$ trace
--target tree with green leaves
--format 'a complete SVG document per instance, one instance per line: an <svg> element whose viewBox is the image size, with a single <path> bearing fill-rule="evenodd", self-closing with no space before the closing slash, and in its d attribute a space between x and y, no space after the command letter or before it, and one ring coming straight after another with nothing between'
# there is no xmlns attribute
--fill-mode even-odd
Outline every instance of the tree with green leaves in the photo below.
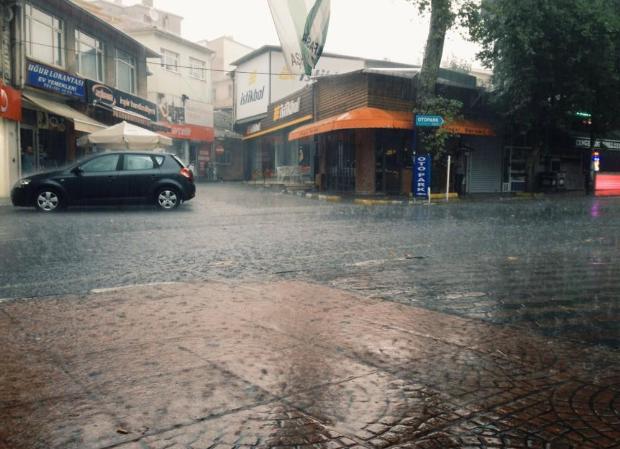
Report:
<svg viewBox="0 0 620 449"><path fill-rule="evenodd" d="M460 18L468 17L467 13L471 10L474 0L407 0L419 9L421 13L430 12L430 26L427 38L421 72L418 78L417 89L417 100L419 104L435 96L435 89L444 48L447 31L457 24Z"/></svg>
<svg viewBox="0 0 620 449"><path fill-rule="evenodd" d="M592 114L592 138L619 125L620 111L620 0L483 0L480 7L469 6L467 20L472 38L481 44L483 49L479 56L486 65L494 69L494 94L500 107L521 129L529 132L537 148L544 152L550 150L552 131L568 129L575 111L586 111Z"/></svg>
<svg viewBox="0 0 620 449"><path fill-rule="evenodd" d="M424 113L441 115L448 122L458 119L463 105L458 101L441 97L436 95L436 88L447 31L457 24L459 18L465 17L463 13L470 10L469 4L474 0L407 0L419 9L421 13L430 12L430 26L425 49L423 63L420 73L416 79L416 90L415 113ZM445 145L447 141L453 134L441 128L436 130L420 130L421 140L424 145L424 150L438 156L445 152Z"/></svg>

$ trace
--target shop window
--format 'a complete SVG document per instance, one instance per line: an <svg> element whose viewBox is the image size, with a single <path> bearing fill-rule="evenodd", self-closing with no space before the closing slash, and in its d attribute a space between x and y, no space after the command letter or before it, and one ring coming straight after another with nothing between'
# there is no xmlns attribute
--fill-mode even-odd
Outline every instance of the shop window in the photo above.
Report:
<svg viewBox="0 0 620 449"><path fill-rule="evenodd" d="M26 52L28 56L42 62L58 66L64 66L64 45L65 41L63 21L34 7L30 4L26 4L25 25Z"/></svg>
<svg viewBox="0 0 620 449"><path fill-rule="evenodd" d="M197 59L190 58L190 76L197 79L202 81L206 80L206 62Z"/></svg>
<svg viewBox="0 0 620 449"><path fill-rule="evenodd" d="M75 30L75 40L77 68L77 72L84 77L101 82L104 82L104 59L103 42L79 30Z"/></svg>
<svg viewBox="0 0 620 449"><path fill-rule="evenodd" d="M179 73L180 54L165 49L161 49L162 59L162 64L165 69L172 72Z"/></svg>
<svg viewBox="0 0 620 449"><path fill-rule="evenodd" d="M128 93L135 94L136 92L136 62L134 57L122 50L116 49L116 87Z"/></svg>

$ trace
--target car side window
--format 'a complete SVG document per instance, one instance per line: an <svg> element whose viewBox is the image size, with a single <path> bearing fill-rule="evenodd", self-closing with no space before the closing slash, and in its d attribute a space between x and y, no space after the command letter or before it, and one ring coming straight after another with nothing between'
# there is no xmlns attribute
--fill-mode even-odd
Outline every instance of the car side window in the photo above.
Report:
<svg viewBox="0 0 620 449"><path fill-rule="evenodd" d="M117 168L118 162L120 155L106 155L91 160L85 163L80 167L83 172L88 173L104 172L115 171Z"/></svg>
<svg viewBox="0 0 620 449"><path fill-rule="evenodd" d="M161 167L163 165L165 157L163 156L154 156L155 160L158 167Z"/></svg>
<svg viewBox="0 0 620 449"><path fill-rule="evenodd" d="M156 168L152 157L147 155L124 155L123 170L133 171L140 170L150 170Z"/></svg>

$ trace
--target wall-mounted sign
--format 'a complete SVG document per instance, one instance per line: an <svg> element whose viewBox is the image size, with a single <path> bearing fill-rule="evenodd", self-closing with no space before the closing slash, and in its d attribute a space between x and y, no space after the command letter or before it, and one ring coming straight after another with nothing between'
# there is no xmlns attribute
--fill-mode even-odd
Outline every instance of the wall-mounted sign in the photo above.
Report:
<svg viewBox="0 0 620 449"><path fill-rule="evenodd" d="M298 113L300 112L301 96L296 99L287 101L283 103L275 105L273 112L273 120L277 121Z"/></svg>
<svg viewBox="0 0 620 449"><path fill-rule="evenodd" d="M183 101L179 98L169 95L160 95L157 102L158 111L160 120L175 124L180 124L185 123L185 111L183 105Z"/></svg>
<svg viewBox="0 0 620 449"><path fill-rule="evenodd" d="M605 149L613 151L620 151L620 140L602 139L596 139L594 145L594 149L600 150ZM590 138L586 137L577 137L576 140L576 147L581 148L590 148Z"/></svg>
<svg viewBox="0 0 620 449"><path fill-rule="evenodd" d="M20 91L19 91L7 86L3 86L0 81L0 117L14 121L22 121L22 99Z"/></svg>
<svg viewBox="0 0 620 449"><path fill-rule="evenodd" d="M97 105L102 105L110 108L117 107L133 113L138 114L152 121L157 121L157 108L156 104L144 99L118 90L103 84L88 80L86 81L88 102Z"/></svg>
<svg viewBox="0 0 620 449"><path fill-rule="evenodd" d="M27 84L34 87L55 92L64 95L81 99L85 99L85 80L76 76L42 64L28 61L27 66Z"/></svg>
<svg viewBox="0 0 620 449"><path fill-rule="evenodd" d="M415 127L441 127L444 123L443 117L436 115L431 115L415 114Z"/></svg>
<svg viewBox="0 0 620 449"><path fill-rule="evenodd" d="M167 125L171 130L168 132L162 132L160 133L174 139L207 142L212 142L214 139L214 129L212 128L189 124L171 124Z"/></svg>
<svg viewBox="0 0 620 449"><path fill-rule="evenodd" d="M266 87L262 85L262 88L258 89L250 89L245 91L241 93L240 105L244 105L249 104L263 100L265 92Z"/></svg>
<svg viewBox="0 0 620 449"><path fill-rule="evenodd" d="M432 157L430 154L423 154L414 156L413 173L413 188L414 196L428 198L428 191L431 185L431 179Z"/></svg>

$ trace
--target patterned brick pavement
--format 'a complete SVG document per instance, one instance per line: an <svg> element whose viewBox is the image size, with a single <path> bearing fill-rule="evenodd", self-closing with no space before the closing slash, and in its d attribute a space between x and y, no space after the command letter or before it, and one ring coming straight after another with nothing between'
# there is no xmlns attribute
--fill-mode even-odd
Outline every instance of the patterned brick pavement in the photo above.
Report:
<svg viewBox="0 0 620 449"><path fill-rule="evenodd" d="M567 449L620 448L620 354L612 349L589 347L532 334L517 327L500 326L389 302L364 298L324 286L293 281L265 284L192 283L134 287L81 296L54 297L0 304L0 449L73 448L98 449L317 448L518 448Z"/></svg>

